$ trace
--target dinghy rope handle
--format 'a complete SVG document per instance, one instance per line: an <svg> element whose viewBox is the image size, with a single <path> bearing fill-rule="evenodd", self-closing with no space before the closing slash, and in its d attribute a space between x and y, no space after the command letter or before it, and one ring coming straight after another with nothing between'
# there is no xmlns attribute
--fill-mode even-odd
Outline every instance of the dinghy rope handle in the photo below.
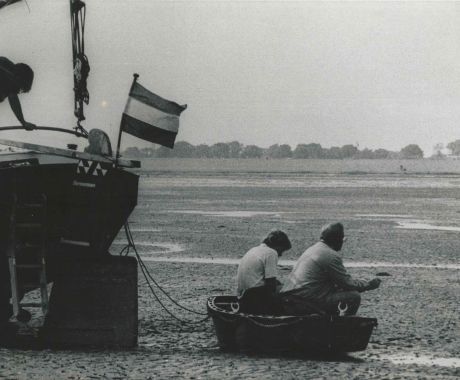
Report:
<svg viewBox="0 0 460 380"><path fill-rule="evenodd" d="M240 307L239 303L237 302L233 302L230 304L232 311L232 312L237 313L239 311Z"/></svg>
<svg viewBox="0 0 460 380"><path fill-rule="evenodd" d="M342 303L342 301L341 300L338 304L337 309L338 307L339 316L343 316L347 315L345 314L348 309L348 304L344 302L345 307L343 308L341 307Z"/></svg>

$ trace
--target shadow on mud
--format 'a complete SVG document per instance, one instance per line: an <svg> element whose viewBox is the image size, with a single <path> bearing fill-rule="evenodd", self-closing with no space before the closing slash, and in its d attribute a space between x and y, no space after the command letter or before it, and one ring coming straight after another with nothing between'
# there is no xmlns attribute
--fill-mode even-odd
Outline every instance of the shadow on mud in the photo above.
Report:
<svg viewBox="0 0 460 380"><path fill-rule="evenodd" d="M358 363L362 363L366 361L361 358L354 357L347 353L336 353L324 352L320 353L316 352L265 352L261 353L253 352L246 352L238 351L240 352L221 350L220 349L215 351L223 354L241 357L241 356L245 356L249 358L260 359L272 359L276 358L278 359L301 360L324 362Z"/></svg>

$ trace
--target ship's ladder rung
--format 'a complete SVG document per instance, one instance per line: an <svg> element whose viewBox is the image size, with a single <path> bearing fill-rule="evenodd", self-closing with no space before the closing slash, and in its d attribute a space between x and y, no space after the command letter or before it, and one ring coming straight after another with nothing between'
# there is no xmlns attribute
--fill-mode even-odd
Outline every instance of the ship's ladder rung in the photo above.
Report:
<svg viewBox="0 0 460 380"><path fill-rule="evenodd" d="M28 283L24 283L22 284L22 288L25 290L31 290L39 288L41 285L38 281L37 283L33 282L30 282Z"/></svg>
<svg viewBox="0 0 460 380"><path fill-rule="evenodd" d="M17 207L19 209L40 209L44 208L44 205L40 203L24 203L22 204L18 204Z"/></svg>
<svg viewBox="0 0 460 380"><path fill-rule="evenodd" d="M19 287L25 291L40 289L40 304L32 303L37 306L41 306L44 315L47 315L49 302L47 285L45 256L46 248L46 213L47 201L45 193L41 195L42 203L38 203L37 199L31 199L18 201L18 197L15 193L13 196L13 205L10 217L10 240L8 244L7 253L9 264L13 311L15 316L20 320L21 310L21 306L27 305L27 303L20 303L20 296ZM29 263L21 264L16 262L16 256L20 254L20 250L26 248L33 248L37 249L36 255L40 262ZM18 269L33 269L37 271L37 282L22 283L18 284ZM30 237L17 235L17 229L41 229L40 243L30 242ZM30 215L28 219L33 218L32 221L18 221L17 209L42 208L41 212Z"/></svg>
<svg viewBox="0 0 460 380"><path fill-rule="evenodd" d="M42 307L42 303L38 302L27 302L25 303L20 303L20 306L23 307L35 307L37 308Z"/></svg>
<svg viewBox="0 0 460 380"><path fill-rule="evenodd" d="M23 228L42 228L43 226L43 224L41 223L16 223L16 227Z"/></svg>
<svg viewBox="0 0 460 380"><path fill-rule="evenodd" d="M41 245L39 244L23 243L19 243L14 247L17 249L29 249L36 248L34 249L41 248Z"/></svg>
<svg viewBox="0 0 460 380"><path fill-rule="evenodd" d="M42 265L40 264L16 264L16 268L19 269L41 269L42 267Z"/></svg>

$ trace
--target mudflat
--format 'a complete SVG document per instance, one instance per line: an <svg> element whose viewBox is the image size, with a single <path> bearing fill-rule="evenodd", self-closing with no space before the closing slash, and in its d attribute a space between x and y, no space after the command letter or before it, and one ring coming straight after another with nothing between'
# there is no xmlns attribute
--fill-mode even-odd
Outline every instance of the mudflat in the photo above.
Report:
<svg viewBox="0 0 460 380"><path fill-rule="evenodd" d="M428 378L451 379L460 377L459 309L460 295L459 235L460 231L460 176L454 174L418 173L310 173L266 170L266 162L261 170L244 170L237 166L222 171L218 164L205 170L172 166L167 170L151 167L141 173L139 205L130 219L130 225L139 253L155 280L174 299L187 308L206 313L206 297L234 293L237 260L250 248L260 242L270 229L280 228L290 236L293 248L282 256L279 268L281 280L287 276L292 264L306 248L317 240L320 227L327 222L338 220L344 223L348 239L343 249L344 261L353 276L367 279L385 271L380 289L364 293L359 315L379 318L367 351L332 357L292 354L274 355L249 355L219 351L211 320L197 322L204 316L187 312L174 305L154 286L157 295L172 314L179 319L198 323L181 323L168 313L153 296L139 271L139 348L128 351L60 351L0 350L0 379L83 379L100 378L139 379L186 378L223 379L296 378L367 378ZM121 232L110 250L116 255L123 247L126 240Z"/></svg>

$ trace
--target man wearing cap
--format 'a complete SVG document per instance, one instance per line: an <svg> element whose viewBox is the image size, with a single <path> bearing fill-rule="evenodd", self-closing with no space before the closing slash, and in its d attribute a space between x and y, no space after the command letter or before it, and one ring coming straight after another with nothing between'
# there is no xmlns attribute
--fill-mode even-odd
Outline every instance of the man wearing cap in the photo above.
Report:
<svg viewBox="0 0 460 380"><path fill-rule="evenodd" d="M381 280L377 278L367 281L352 278L347 272L343 264L341 255L339 253L345 240L343 224L339 223L331 223L322 228L319 241L305 251L298 260L280 292L286 312L299 313L320 309L331 314L337 313L339 307L346 310L345 315L355 315L360 305L361 298L360 293L369 290L375 289L379 287Z"/></svg>
<svg viewBox="0 0 460 380"><path fill-rule="evenodd" d="M0 104L7 96L11 109L17 118L26 130L32 130L36 128L35 124L25 121L23 114L21 105L18 96L18 94L25 92L29 92L33 82L34 74L31 68L27 65L23 63L19 63L15 64L5 57L0 57Z"/></svg>
<svg viewBox="0 0 460 380"><path fill-rule="evenodd" d="M277 279L277 265L278 259L283 253L291 248L291 243L287 235L282 231L276 230L269 233L261 244L251 249L244 255L239 264L237 275L237 292L239 299L240 311L244 312L266 314L275 314L281 311L280 305L276 297L277 287L280 284Z"/></svg>

